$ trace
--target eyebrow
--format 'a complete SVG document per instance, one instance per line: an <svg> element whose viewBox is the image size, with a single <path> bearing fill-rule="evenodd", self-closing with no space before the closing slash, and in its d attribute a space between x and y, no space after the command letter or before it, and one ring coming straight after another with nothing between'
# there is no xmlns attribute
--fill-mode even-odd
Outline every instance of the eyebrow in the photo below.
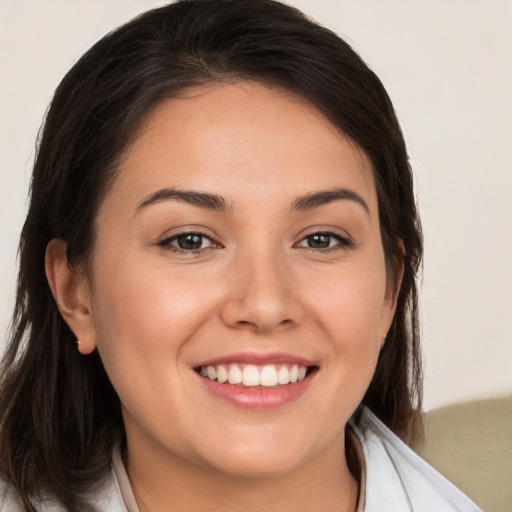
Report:
<svg viewBox="0 0 512 512"><path fill-rule="evenodd" d="M136 209L136 213L145 208L154 204L169 200L175 200L187 203L196 206L210 210L223 212L228 210L225 200L220 196L208 193L193 191L181 190L170 188L165 188L152 193L140 202Z"/></svg>
<svg viewBox="0 0 512 512"><path fill-rule="evenodd" d="M172 188L164 188L149 195L140 202L136 209L136 213L151 205L169 200L176 200L213 211L220 212L227 212L229 209L224 198L218 195L209 193L176 189ZM330 203L339 200L350 200L355 202L362 206L369 215L369 208L365 200L358 194L350 189L342 188L334 188L336 189L314 192L300 197L294 200L290 209L292 212L297 211L307 211Z"/></svg>
<svg viewBox="0 0 512 512"><path fill-rule="evenodd" d="M360 204L369 215L370 212L368 205L364 199L358 194L352 190L344 188L334 188L336 189L316 192L297 198L292 204L291 211L304 211L314 209L338 200L349 200Z"/></svg>

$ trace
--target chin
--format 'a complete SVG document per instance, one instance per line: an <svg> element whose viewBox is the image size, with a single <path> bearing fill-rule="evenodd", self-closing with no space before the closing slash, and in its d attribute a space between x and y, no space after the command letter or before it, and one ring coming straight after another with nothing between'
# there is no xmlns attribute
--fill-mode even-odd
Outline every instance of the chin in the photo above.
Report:
<svg viewBox="0 0 512 512"><path fill-rule="evenodd" d="M252 456L248 453L240 454L230 454L209 462L210 467L222 473L238 478L248 479L253 478L271 478L285 475L290 473L302 465L303 459L295 454L282 453L277 456L261 450Z"/></svg>
<svg viewBox="0 0 512 512"><path fill-rule="evenodd" d="M290 429L284 429L286 434L271 432L250 435L232 435L225 438L228 443L220 441L209 443L206 454L203 459L210 468L215 469L223 473L242 478L267 478L285 475L290 473L304 465L323 449L311 441L306 434L298 429L290 436Z"/></svg>

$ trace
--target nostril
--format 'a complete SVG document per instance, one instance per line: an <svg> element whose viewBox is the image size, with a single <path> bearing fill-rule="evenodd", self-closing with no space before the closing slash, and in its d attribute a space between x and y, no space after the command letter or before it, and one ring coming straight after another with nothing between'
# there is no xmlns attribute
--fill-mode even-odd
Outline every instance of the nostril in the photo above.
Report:
<svg viewBox="0 0 512 512"><path fill-rule="evenodd" d="M275 329L288 329L300 323L303 313L302 308L298 300L270 293L271 291L264 292L252 289L252 292L247 291L243 297L230 297L221 305L220 314L222 321L227 325L231 327L250 330L261 333L271 331Z"/></svg>

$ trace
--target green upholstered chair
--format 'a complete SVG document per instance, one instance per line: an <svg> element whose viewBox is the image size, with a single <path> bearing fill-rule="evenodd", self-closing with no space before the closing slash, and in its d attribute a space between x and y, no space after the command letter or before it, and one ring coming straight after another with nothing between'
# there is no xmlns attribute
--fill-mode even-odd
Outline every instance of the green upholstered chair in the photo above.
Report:
<svg viewBox="0 0 512 512"><path fill-rule="evenodd" d="M420 455L464 492L486 512L512 512L512 394L504 397L480 400L444 407L427 413L425 418L426 436L424 442L413 447Z"/></svg>

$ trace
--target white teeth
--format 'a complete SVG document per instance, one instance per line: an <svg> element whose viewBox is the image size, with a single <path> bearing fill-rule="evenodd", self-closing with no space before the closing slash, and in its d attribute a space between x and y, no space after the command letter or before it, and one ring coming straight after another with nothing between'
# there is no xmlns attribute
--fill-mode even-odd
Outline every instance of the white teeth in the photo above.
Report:
<svg viewBox="0 0 512 512"><path fill-rule="evenodd" d="M289 364L267 365L260 367L250 364L232 364L226 365L220 364L215 366L202 366L199 370L200 375L209 379L220 383L239 384L249 387L255 387L259 386L268 387L273 387L279 385L285 385L303 380L306 376L308 367L296 364L291 365Z"/></svg>
<svg viewBox="0 0 512 512"><path fill-rule="evenodd" d="M236 365L230 365L229 371L228 374L228 382L231 384L238 384L242 383L242 372L238 366Z"/></svg>
<svg viewBox="0 0 512 512"><path fill-rule="evenodd" d="M217 378L218 382L223 383L225 383L228 379L228 373L224 366L223 365L219 365L218 364L216 374L217 372Z"/></svg>
<svg viewBox="0 0 512 512"><path fill-rule="evenodd" d="M298 365L293 365L289 373L289 376L290 382L297 382L298 378L298 374L299 368L298 370Z"/></svg>
<svg viewBox="0 0 512 512"><path fill-rule="evenodd" d="M208 378L212 380L215 380L216 378L216 371L214 367L212 366L208 366L207 369Z"/></svg>
<svg viewBox="0 0 512 512"><path fill-rule="evenodd" d="M246 365L243 370L243 378L242 383L243 381L244 386L257 386L261 383L259 382L260 378L259 372L256 366L250 365Z"/></svg>
<svg viewBox="0 0 512 512"><path fill-rule="evenodd" d="M264 366L259 377L259 381L260 385L268 387L275 386L277 385L278 381L277 371L275 367L270 365L266 365L268 366Z"/></svg>
<svg viewBox="0 0 512 512"><path fill-rule="evenodd" d="M286 366L282 366L284 367L281 367L278 373L278 383L282 385L289 384L290 380L289 370Z"/></svg>

